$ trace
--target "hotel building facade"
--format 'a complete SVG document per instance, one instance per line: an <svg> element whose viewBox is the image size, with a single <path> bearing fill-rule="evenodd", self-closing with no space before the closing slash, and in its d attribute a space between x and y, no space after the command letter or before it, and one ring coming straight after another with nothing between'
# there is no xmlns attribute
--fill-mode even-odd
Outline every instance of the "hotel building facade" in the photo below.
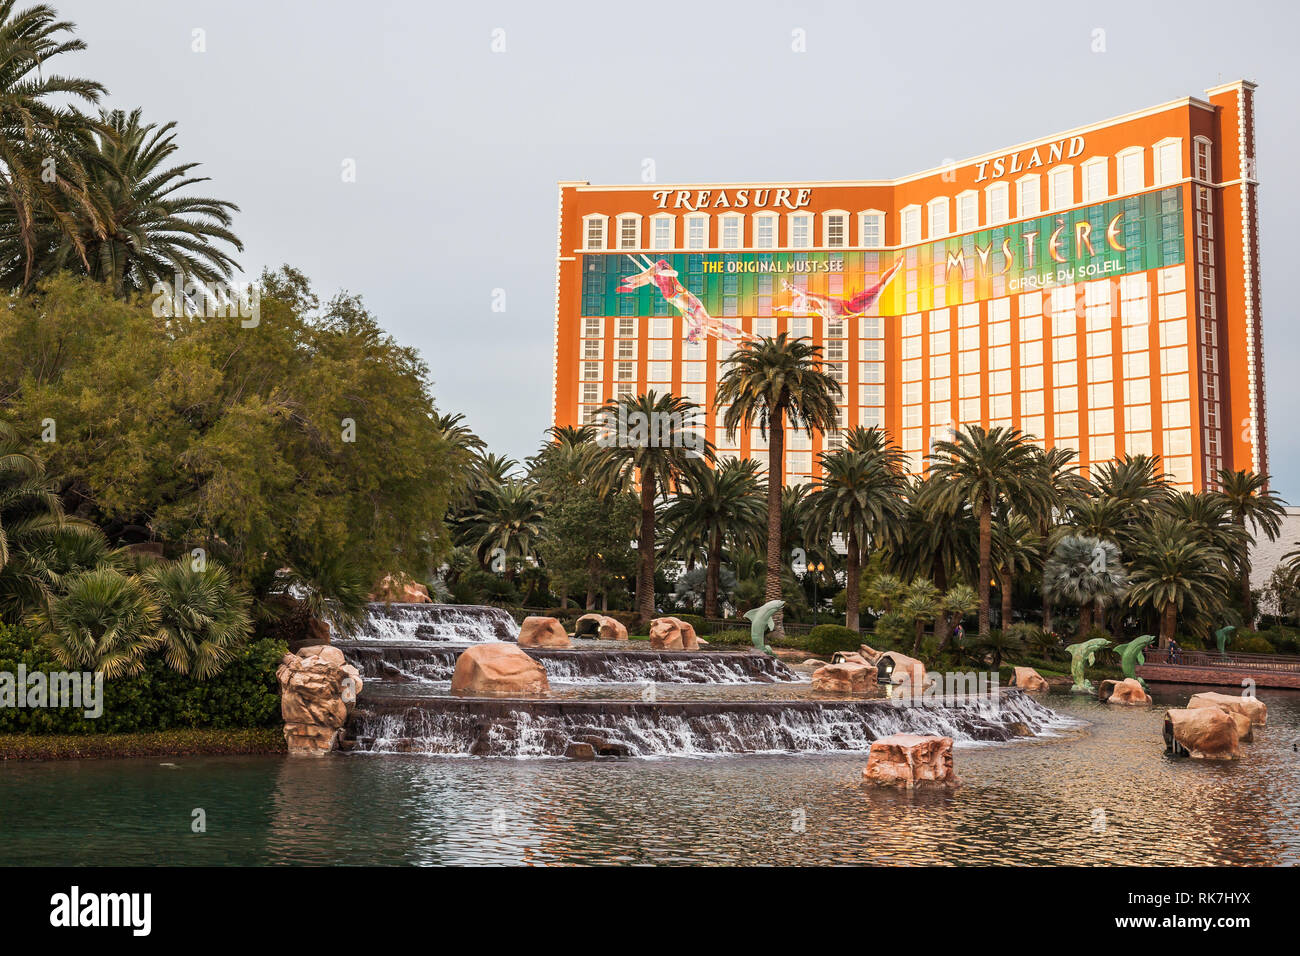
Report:
<svg viewBox="0 0 1300 956"><path fill-rule="evenodd" d="M704 407L704 424L720 455L768 459L760 431L728 436L712 403L715 384L736 344L723 335L686 336L691 325L655 283L620 292L622 281L662 259L715 322L748 335L810 336L842 389L838 429L811 437L787 432L785 472L789 484L814 478L818 452L840 446L845 428L885 427L919 472L933 444L964 424L1018 427L1044 445L1077 448L1082 471L1127 453L1159 454L1177 486L1193 491L1213 487L1220 467L1267 472L1252 84L1241 80L1178 100L893 181L597 186L578 181L560 183L552 420L557 426L585 423L608 398L652 390L683 395ZM897 266L875 302L855 311L854 297Z"/></svg>

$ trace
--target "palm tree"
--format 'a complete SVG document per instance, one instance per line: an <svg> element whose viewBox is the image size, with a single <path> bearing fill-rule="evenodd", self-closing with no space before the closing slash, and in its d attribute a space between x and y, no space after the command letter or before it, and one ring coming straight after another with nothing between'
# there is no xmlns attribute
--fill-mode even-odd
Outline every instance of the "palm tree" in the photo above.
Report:
<svg viewBox="0 0 1300 956"><path fill-rule="evenodd" d="M1012 514L995 521L992 546L993 562L997 573L1001 602L1001 628L1005 631L1012 623L1012 601L1015 576L1019 573L1032 571L1039 561L1041 540L1035 532L1028 518L1019 514Z"/></svg>
<svg viewBox="0 0 1300 956"><path fill-rule="evenodd" d="M942 593L929 579L919 579L911 583L898 606L898 611L903 617L912 621L914 628L914 640L911 651L911 656L915 657L920 653L925 624L935 621L943 611Z"/></svg>
<svg viewBox="0 0 1300 956"><path fill-rule="evenodd" d="M717 469L701 465L694 468L684 477L681 490L662 515L663 524L673 528L673 539L702 543L706 554L707 564L704 586L704 614L710 618L719 617L719 586L723 548L729 542L751 541L763 526L764 508L757 462L752 459L724 461Z"/></svg>
<svg viewBox="0 0 1300 956"><path fill-rule="evenodd" d="M1078 502L1088 500L1094 489L1091 483L1079 474L1075 462L1078 453L1073 449L1062 446L1055 446L1050 448L1036 450L1036 459L1046 481L1048 497L1044 507L1037 508L1029 516L1042 543L1051 543L1056 525L1071 506ZM1043 629L1050 631L1052 624L1052 604L1047 595L1042 594Z"/></svg>
<svg viewBox="0 0 1300 956"><path fill-rule="evenodd" d="M701 457L710 464L717 459L713 445L698 433L698 406L686 399L669 393L660 395L652 390L646 393L607 401L598 414L610 427L597 440L599 455L597 466L600 485L606 492L627 487L639 480L641 505L636 594L637 610L642 624L648 624L655 614L654 590L656 502L661 492L665 493L689 475ZM626 427L614 428L613 422L625 423Z"/></svg>
<svg viewBox="0 0 1300 956"><path fill-rule="evenodd" d="M1206 544L1195 528L1185 520L1158 514L1140 533L1137 546L1130 556L1132 569L1128 596L1134 604L1150 606L1160 617L1159 647L1167 647L1175 632L1179 613L1189 615L1193 631L1204 632L1207 624L1221 609L1226 587L1225 555Z"/></svg>
<svg viewBox="0 0 1300 956"><path fill-rule="evenodd" d="M489 556L495 554L505 561L504 568L507 579L513 579L513 562L522 562L533 556L537 541L542 532L543 509L540 497L532 484L516 479L509 479L498 486L487 490L481 495L475 511L467 520L467 540L471 539L480 563L487 565Z"/></svg>
<svg viewBox="0 0 1300 956"><path fill-rule="evenodd" d="M17 0L0 0L0 189L8 201L0 215L0 270L7 287L29 290L35 281L38 257L63 237L70 241L82 266L89 272L91 265L82 235L105 236L111 216L106 204L91 186L88 166L98 162L93 154L95 121L68 104L69 100L95 104L106 89L99 83L46 71L51 60L61 54L83 50L86 44L70 37L74 24L57 19L57 11L42 3L17 11Z"/></svg>
<svg viewBox="0 0 1300 956"><path fill-rule="evenodd" d="M1080 608L1079 634L1084 636L1091 626L1094 609L1106 607L1123 595L1127 580L1118 547L1112 542L1090 537L1068 535L1059 540L1044 564L1042 588L1053 602L1075 604Z"/></svg>
<svg viewBox="0 0 1300 956"><path fill-rule="evenodd" d="M1126 455L1123 459L1106 462L1094 469L1093 481L1100 497L1117 499L1127 508L1138 508L1156 503L1164 498L1170 491L1169 476L1160 469L1159 458L1143 455Z"/></svg>
<svg viewBox="0 0 1300 956"><path fill-rule="evenodd" d="M1218 473L1220 492L1237 524L1248 537L1248 544L1254 544L1255 540L1251 527L1261 530L1270 541L1275 541L1281 532L1282 521L1285 516L1284 502L1277 494L1268 488L1269 476L1241 470L1235 471L1221 469ZM1248 624L1253 623L1254 613L1250 582L1250 570L1249 547L1240 565L1241 577L1240 583L1245 619Z"/></svg>
<svg viewBox="0 0 1300 956"><path fill-rule="evenodd" d="M820 348L805 339L790 339L786 332L774 338L766 337L743 343L729 358L715 390L715 406L727 408L722 422L730 435L756 424L768 439L768 516L765 597L767 601L781 599L782 555L781 493L783 488L784 434L786 420L811 436L813 430L826 431L837 425L837 400L841 392L840 384L823 370ZM776 615L773 642L783 638L782 616Z"/></svg>
<svg viewBox="0 0 1300 956"><path fill-rule="evenodd" d="M846 545L846 627L856 630L859 626L859 591L861 566L868 546L897 538L905 520L904 492L906 488L905 457L898 447L875 441L868 432L858 445L866 451L844 450L820 454L821 474L811 498L813 520L820 533L841 535Z"/></svg>
<svg viewBox="0 0 1300 956"><path fill-rule="evenodd" d="M183 560L158 564L146 570L143 577L158 606L163 657L172 669L182 674L191 674L198 679L206 679L220 672L244 644L251 630L248 597L234 585L228 571L215 563L209 563L200 570Z"/></svg>
<svg viewBox="0 0 1300 956"><path fill-rule="evenodd" d="M53 603L49 615L49 631L46 641L57 660L66 668L101 671L107 679L143 671L146 654L166 640L159 630L160 614L153 596L140 580L110 567L101 567L72 576L68 581L66 592Z"/></svg>
<svg viewBox="0 0 1300 956"><path fill-rule="evenodd" d="M242 242L229 230L238 205L215 198L179 194L192 185L207 182L209 178L189 175L198 162L168 166L177 150L173 121L160 126L142 123L140 109L127 114L120 110L101 111L100 128L93 133L88 149L90 188L108 205L107 233L93 221L80 220L79 235L66 235L50 259L49 273L67 267L71 254L84 248L90 276L109 285L117 295L147 291L159 282L171 289L177 275L208 285L228 279L238 265L221 247L222 243L242 252Z"/></svg>
<svg viewBox="0 0 1300 956"><path fill-rule="evenodd" d="M957 623L978 608L978 595L967 584L958 584L944 592L941 602L941 612L939 620L942 634L936 653L942 654L952 637Z"/></svg>
<svg viewBox="0 0 1300 956"><path fill-rule="evenodd" d="M967 425L951 440L937 442L931 460L931 475L936 480L939 499L954 508L968 502L979 521L979 567L977 587L980 603L978 621L981 640L988 637L993 513L1000 508L1014 506L1030 511L1044 507L1050 495L1046 477L1036 464L1035 449L1018 429L994 428L988 431L977 425Z"/></svg>

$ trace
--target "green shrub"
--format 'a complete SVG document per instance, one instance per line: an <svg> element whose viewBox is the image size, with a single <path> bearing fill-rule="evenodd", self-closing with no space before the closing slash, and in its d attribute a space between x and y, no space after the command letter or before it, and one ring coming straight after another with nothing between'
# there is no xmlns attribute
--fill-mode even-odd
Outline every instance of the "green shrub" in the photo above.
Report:
<svg viewBox="0 0 1300 956"><path fill-rule="evenodd" d="M915 631L914 624L900 614L894 613L886 613L880 617L876 624L873 634L875 639L869 643L876 649L900 649L904 647L910 647L915 637Z"/></svg>
<svg viewBox="0 0 1300 956"><path fill-rule="evenodd" d="M1264 635L1250 632L1236 632L1230 642L1230 649L1239 653L1268 654L1276 653L1274 646Z"/></svg>
<svg viewBox="0 0 1300 956"><path fill-rule="evenodd" d="M750 645L752 641L750 632L746 630L732 629L720 631L716 633L707 635L704 639L708 641L710 645Z"/></svg>
<svg viewBox="0 0 1300 956"><path fill-rule="evenodd" d="M142 673L104 681L101 717L86 719L83 708L0 708L0 733L61 734L92 734L150 732L181 728L212 728L217 729L271 727L280 721L278 682L274 673L287 649L284 642L267 638L253 641L215 677L199 681L171 670L157 653L149 657ZM28 628L13 629L0 622L0 671L16 675L20 664L30 673L66 670Z"/></svg>
<svg viewBox="0 0 1300 956"><path fill-rule="evenodd" d="M862 636L858 631L836 624L823 624L815 627L806 635L787 635L783 642L785 646L793 647L818 655L830 655L837 651L857 651L863 641Z"/></svg>

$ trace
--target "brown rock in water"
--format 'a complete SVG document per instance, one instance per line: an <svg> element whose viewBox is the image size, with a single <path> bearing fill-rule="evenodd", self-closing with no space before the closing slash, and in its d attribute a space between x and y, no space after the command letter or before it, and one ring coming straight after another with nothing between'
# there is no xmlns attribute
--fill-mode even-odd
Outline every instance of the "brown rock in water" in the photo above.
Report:
<svg viewBox="0 0 1300 956"><path fill-rule="evenodd" d="M416 582L408 575L399 573L387 575L376 585L369 597L370 602L395 603L432 603L426 586Z"/></svg>
<svg viewBox="0 0 1300 956"><path fill-rule="evenodd" d="M596 752L593 746L589 743L571 741L566 748L565 755L568 759L577 760L594 760L596 756Z"/></svg>
<svg viewBox="0 0 1300 956"><path fill-rule="evenodd" d="M625 641L629 639L628 633L625 625L616 619L608 616L602 616L598 631L600 639Z"/></svg>
<svg viewBox="0 0 1300 956"><path fill-rule="evenodd" d="M1267 719L1267 706L1257 698L1240 695L1232 695L1213 692L1204 692L1193 695L1186 706L1190 709L1216 707L1229 711L1243 714L1249 718L1254 725L1265 726Z"/></svg>
<svg viewBox="0 0 1300 956"><path fill-rule="evenodd" d="M1126 678L1122 680L1103 680L1098 690L1099 700L1107 704L1122 705L1149 705L1153 700L1145 691L1137 680L1130 678Z"/></svg>
<svg viewBox="0 0 1300 956"><path fill-rule="evenodd" d="M865 644L860 644L859 652L866 662L870 664L875 664L878 660L882 653Z"/></svg>
<svg viewBox="0 0 1300 956"><path fill-rule="evenodd" d="M566 648L571 647L571 642L560 621L552 617L538 616L530 616L525 618L521 625L517 643L522 647L545 647Z"/></svg>
<svg viewBox="0 0 1300 956"><path fill-rule="evenodd" d="M296 652L298 656L303 658L312 657L319 657L327 662L340 667L344 666L345 660L343 653L337 648L331 645L310 645L302 647Z"/></svg>
<svg viewBox="0 0 1300 956"><path fill-rule="evenodd" d="M472 696L542 696L549 693L549 684L544 666L514 644L501 642L479 644L466 649L457 659L451 683L452 694Z"/></svg>
<svg viewBox="0 0 1300 956"><path fill-rule="evenodd" d="M1225 711L1234 722L1238 735L1239 742L1244 743L1253 742L1253 725L1249 717L1243 714L1232 711Z"/></svg>
<svg viewBox="0 0 1300 956"><path fill-rule="evenodd" d="M277 672L281 695L281 707L286 743L291 754L322 755L336 747L342 728L362 687L360 676L355 667L343 663L343 655L335 647L312 647L319 653L303 656L290 653L284 656Z"/></svg>
<svg viewBox="0 0 1300 956"><path fill-rule="evenodd" d="M1205 706L1194 709L1171 709L1166 714L1166 721L1170 728L1175 742L1194 758L1223 760L1236 759L1239 755L1239 735L1233 719L1222 708Z"/></svg>
<svg viewBox="0 0 1300 956"><path fill-rule="evenodd" d="M852 651L837 651L832 656L831 663L855 663L864 665L873 666L871 661L868 661L862 654Z"/></svg>
<svg viewBox="0 0 1300 956"><path fill-rule="evenodd" d="M651 648L663 650L699 650L699 641L692 625L675 617L667 616L651 620L649 632Z"/></svg>
<svg viewBox="0 0 1300 956"><path fill-rule="evenodd" d="M928 686L925 665L919 660L895 651L883 652L875 663L879 671L881 658L888 657L895 662L890 678L900 696L920 696Z"/></svg>
<svg viewBox="0 0 1300 956"><path fill-rule="evenodd" d="M867 765L863 772L863 781L879 786L903 787L910 790L919 787L952 787L959 783L953 764L952 739L948 737L895 734L872 742Z"/></svg>
<svg viewBox="0 0 1300 956"><path fill-rule="evenodd" d="M850 693L864 693L877 687L877 671L875 667L864 663L850 662L826 664L812 673L812 690L819 691Z"/></svg>
<svg viewBox="0 0 1300 956"><path fill-rule="evenodd" d="M574 623L573 636L590 638L598 636L604 616L597 613L588 613L580 616Z"/></svg>
<svg viewBox="0 0 1300 956"><path fill-rule="evenodd" d="M1050 685L1034 668L1018 666L1013 668L1011 685L1019 688L1029 693L1040 693L1045 694L1050 692Z"/></svg>

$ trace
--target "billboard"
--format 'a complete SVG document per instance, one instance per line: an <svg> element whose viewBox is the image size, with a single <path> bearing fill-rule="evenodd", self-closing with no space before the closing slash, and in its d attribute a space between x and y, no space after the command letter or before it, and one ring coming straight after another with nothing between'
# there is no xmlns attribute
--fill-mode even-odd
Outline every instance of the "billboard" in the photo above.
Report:
<svg viewBox="0 0 1300 956"><path fill-rule="evenodd" d="M1178 187L1130 196L898 249L874 252L846 250L624 254L613 252L583 254L582 314L588 316L662 316L680 313L708 323L732 317L815 314L848 318L877 309L879 315L900 315L1184 263L1183 192Z"/></svg>

